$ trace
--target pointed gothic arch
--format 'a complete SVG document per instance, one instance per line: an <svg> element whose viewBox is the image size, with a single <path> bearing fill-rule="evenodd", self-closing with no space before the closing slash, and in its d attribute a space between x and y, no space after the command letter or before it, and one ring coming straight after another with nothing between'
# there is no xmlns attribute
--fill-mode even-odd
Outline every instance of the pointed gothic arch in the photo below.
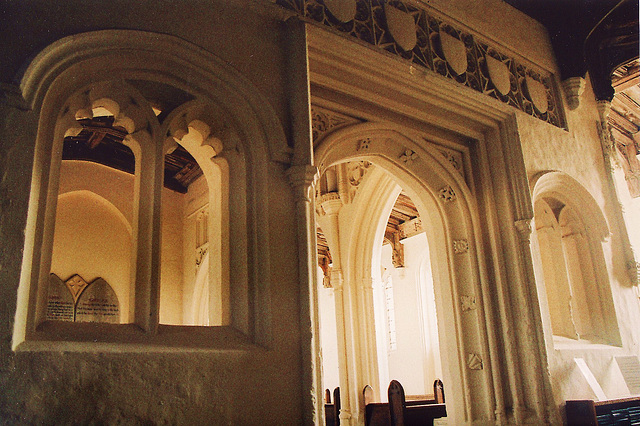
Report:
<svg viewBox="0 0 640 426"><path fill-rule="evenodd" d="M329 166L349 160L366 160L381 167L398 180L417 206L430 244L436 296L441 327L441 351L447 355L443 362L443 373L451 388L461 390L455 395L451 395L450 419L468 419L490 415L494 402L489 346L483 304L483 294L486 290L486 281L482 258L476 246L481 243L474 197L461 176L428 142L391 124L365 123L342 128L327 136L316 149L315 157L321 173ZM361 381L368 379L352 372L352 377L340 381L348 387L348 394L343 396L342 405L354 415L362 410L359 399ZM356 245L360 253L372 253L374 238L368 238ZM468 250L461 253L454 252L454 241L468 241ZM354 269L366 268L366 262L360 262ZM355 372L359 369L351 365L347 371ZM361 285L345 282L346 286L352 285L359 289ZM365 271L358 271L355 276L365 276ZM351 345L356 347L367 344L359 342ZM474 404L469 403L472 394L475 400Z"/></svg>

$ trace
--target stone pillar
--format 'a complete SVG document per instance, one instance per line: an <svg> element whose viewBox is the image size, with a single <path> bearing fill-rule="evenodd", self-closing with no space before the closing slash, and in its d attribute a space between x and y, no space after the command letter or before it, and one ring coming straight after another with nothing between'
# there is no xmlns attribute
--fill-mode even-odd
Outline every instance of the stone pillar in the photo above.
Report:
<svg viewBox="0 0 640 426"><path fill-rule="evenodd" d="M321 206L324 214L322 218L322 228L332 253L333 267L331 273L331 280L334 291L337 339L338 361L340 376L340 386L341 404L340 417L341 425L350 425L353 413L352 406L352 390L353 380L351 380L353 363L349 356L354 352L350 350L351 343L350 325L351 321L348 288L345 292L344 275L343 271L342 252L340 242L339 213L343 204L339 194L336 191L321 195Z"/></svg>
<svg viewBox="0 0 640 426"><path fill-rule="evenodd" d="M302 423L309 425L324 425L324 413L320 350L319 324L317 302L317 284L316 279L317 251L314 198L313 197L318 171L314 165L307 35L306 24L296 18L291 18L286 23L289 109L291 121L291 136L293 140L293 162L287 173L295 194L298 244L300 295L300 310L299 314L302 373Z"/></svg>
<svg viewBox="0 0 640 426"><path fill-rule="evenodd" d="M520 318L520 320L530 323L532 331L537 344L528 346L538 352L533 358L537 360L536 365L528 366L528 373L537 372L537 379L530 383L535 393L535 398L540 407L543 407L544 413L540 413L546 422L553 424L562 424L561 420L553 398L550 376L542 326L541 314L538 299L531 251L530 247L531 225L531 219L523 219L515 221L515 226L519 239L519 255L525 279L521 286L525 290L523 295L527 303L524 311L529 313L530 318Z"/></svg>
<svg viewBox="0 0 640 426"><path fill-rule="evenodd" d="M291 184L294 189L296 204L296 217L298 240L298 262L300 289L300 323L302 363L303 367L302 372L302 412L304 424L310 425L317 424L324 424L324 414L321 384L321 369L319 327L317 314L318 308L316 274L317 262L315 218L315 210L313 197L314 185L317 178L317 169L309 165L294 165L289 168L287 172Z"/></svg>
<svg viewBox="0 0 640 426"><path fill-rule="evenodd" d="M612 211L617 229L621 231L619 233L625 256L625 265L631 285L639 285L636 264L636 259L628 236L628 232L622 211L622 206L618 199L613 175L612 158L614 144L610 126L608 122L608 117L611 109L611 105L610 101L604 100L599 100L597 104L599 119L596 124L600 138L603 155L606 177L609 189L606 199L610 202Z"/></svg>

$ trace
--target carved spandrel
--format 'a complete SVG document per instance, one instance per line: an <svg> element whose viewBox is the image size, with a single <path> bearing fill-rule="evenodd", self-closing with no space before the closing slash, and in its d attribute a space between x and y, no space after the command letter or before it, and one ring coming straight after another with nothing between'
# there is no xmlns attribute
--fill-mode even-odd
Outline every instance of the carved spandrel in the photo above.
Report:
<svg viewBox="0 0 640 426"><path fill-rule="evenodd" d="M88 285L88 284L79 274L74 275L65 282L65 284L71 293L73 297L74 302L77 303L77 301L83 291Z"/></svg>
<svg viewBox="0 0 640 426"><path fill-rule="evenodd" d="M50 274L47 303L46 320L67 321L74 321L74 316L75 300L69 289L61 279L54 274Z"/></svg>
<svg viewBox="0 0 640 426"><path fill-rule="evenodd" d="M315 146L328 134L336 130L351 124L361 123L361 120L316 106L312 106L312 133L314 145Z"/></svg>

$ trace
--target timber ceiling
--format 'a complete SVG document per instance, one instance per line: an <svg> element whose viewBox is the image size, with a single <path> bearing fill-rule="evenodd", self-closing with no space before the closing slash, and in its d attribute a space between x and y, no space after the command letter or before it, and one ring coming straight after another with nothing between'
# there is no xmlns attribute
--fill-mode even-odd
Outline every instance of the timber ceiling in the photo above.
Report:
<svg viewBox="0 0 640 426"><path fill-rule="evenodd" d="M400 233L401 231L400 227L404 223L419 217L417 209L414 203L406 193L403 190L399 195L393 207L389 217L385 231L385 244L390 243L393 239L392 235L395 233ZM319 258L323 258L328 259L331 263L331 255L329 249L328 243L322 229L318 227L317 230L317 246Z"/></svg>
<svg viewBox="0 0 640 426"><path fill-rule="evenodd" d="M128 133L122 128L113 126L114 116L104 116L91 119L78 120L84 129L77 136L65 138L62 156L63 160L81 160L99 163L131 174L135 173L135 158L133 152L122 142ZM180 193L186 193L190 184L202 175L202 171L193 157L179 145L174 151L165 155L164 187Z"/></svg>

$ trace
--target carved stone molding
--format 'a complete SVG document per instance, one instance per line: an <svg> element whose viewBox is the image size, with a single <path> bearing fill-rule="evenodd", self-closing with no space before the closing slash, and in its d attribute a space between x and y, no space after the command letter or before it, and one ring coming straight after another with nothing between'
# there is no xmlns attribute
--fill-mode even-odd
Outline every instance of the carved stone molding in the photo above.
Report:
<svg viewBox="0 0 640 426"><path fill-rule="evenodd" d="M355 187L359 186L371 165L368 161L359 161L355 162L351 162L347 163L347 169L348 179L351 186Z"/></svg>
<svg viewBox="0 0 640 426"><path fill-rule="evenodd" d="M352 19L344 20L351 17L351 6L341 7L339 17L335 15L337 2L328 2L321 0L275 0L276 4L293 11L302 17L322 24L345 36L354 38L377 47L412 63L412 68L417 67L429 70L509 105L541 120L565 129L566 123L557 91L551 74L538 71L516 59L505 54L479 37L454 26L434 15L428 6L419 7L407 1L397 0L356 0L356 11Z"/></svg>
<svg viewBox="0 0 640 426"><path fill-rule="evenodd" d="M467 295L462 295L460 298L462 311L465 312L471 311L476 309L476 300L475 296Z"/></svg>
<svg viewBox="0 0 640 426"><path fill-rule="evenodd" d="M370 138L365 138L359 141L356 149L358 151L365 151L369 150L370 146L372 142Z"/></svg>
<svg viewBox="0 0 640 426"><path fill-rule="evenodd" d="M451 186L448 185L444 187L439 191L439 197L446 203L452 202L456 200L457 196L454 190Z"/></svg>
<svg viewBox="0 0 640 426"><path fill-rule="evenodd" d="M438 149L442 155L461 176L464 176L463 161L462 155L460 152L443 148Z"/></svg>
<svg viewBox="0 0 640 426"><path fill-rule="evenodd" d="M419 158L419 157L413 150L407 149L400 155L399 159L403 162L408 165L412 164L415 160Z"/></svg>
<svg viewBox="0 0 640 426"><path fill-rule="evenodd" d="M469 354L468 355L467 362L469 369L474 370L483 370L483 361L480 355L475 353L471 353Z"/></svg>
<svg viewBox="0 0 640 426"><path fill-rule="evenodd" d="M467 240L465 239L462 239L458 240L454 240L453 243L453 247L454 253L459 254L463 254L468 252L469 248L469 244Z"/></svg>
<svg viewBox="0 0 640 426"><path fill-rule="evenodd" d="M338 192L329 192L321 195L319 200L319 204L322 210L322 214L325 215L337 214L343 204L343 201L340 196Z"/></svg>
<svg viewBox="0 0 640 426"><path fill-rule="evenodd" d="M578 108L580 103L580 98L586 86L586 82L584 78L580 77L572 77L567 79L562 82L562 86L564 90L567 101L567 104L570 110L574 110Z"/></svg>

